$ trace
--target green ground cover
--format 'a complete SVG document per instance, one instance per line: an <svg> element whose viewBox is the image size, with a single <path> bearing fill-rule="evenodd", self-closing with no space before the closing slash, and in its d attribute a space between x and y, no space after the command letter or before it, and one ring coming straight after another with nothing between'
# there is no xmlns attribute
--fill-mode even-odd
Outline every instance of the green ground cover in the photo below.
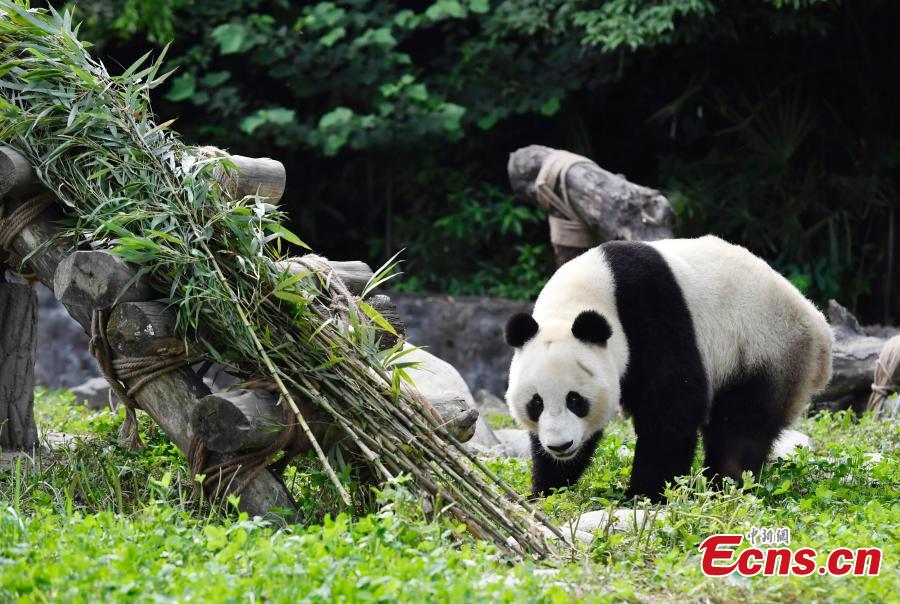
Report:
<svg viewBox="0 0 900 604"><path fill-rule="evenodd" d="M600 530L592 544L566 559L521 563L502 558L491 545L470 539L462 528L451 521L429 521L400 484L389 485L355 509L343 508L313 463L302 463L288 476L304 511L306 525L285 527L235 513L228 502L217 508L199 506L190 496L192 482L181 456L161 435L149 433L149 423L142 424L149 449L137 454L124 452L114 443L118 417L109 411L90 412L74 404L69 393L41 391L36 398L40 428L83 435L67 450L39 458L39 468L23 462L0 471L0 601L49 602L125 601L282 602L439 601L564 602L576 597L589 601L860 601L892 601L900 589L896 562L900 549L900 499L898 495L900 428L896 422L882 423L841 414L803 420L800 428L814 439L815 449L769 466L751 487L713 492L695 475L672 487L669 502L652 524L622 532ZM746 531L753 527L790 527L793 547L814 546L821 554L837 547L882 547L884 557L879 577L703 577L697 546L708 534ZM542 504L558 520L570 518L580 511L624 506L622 495L628 480L634 436L629 424L616 421L599 447L595 463L577 488L548 497ZM490 462L516 489L528 490L528 462L503 459Z"/></svg>

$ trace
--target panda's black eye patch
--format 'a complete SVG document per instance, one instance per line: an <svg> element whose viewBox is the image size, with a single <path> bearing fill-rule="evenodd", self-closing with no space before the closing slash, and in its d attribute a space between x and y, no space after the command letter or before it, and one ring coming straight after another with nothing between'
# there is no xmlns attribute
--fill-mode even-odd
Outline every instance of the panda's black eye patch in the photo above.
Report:
<svg viewBox="0 0 900 604"><path fill-rule="evenodd" d="M569 410L578 417L582 418L586 416L588 412L588 403L586 399L576 392L572 391L567 394L566 403Z"/></svg>
<svg viewBox="0 0 900 604"><path fill-rule="evenodd" d="M544 408L543 401L539 394L535 394L526 405L526 412L530 420L534 422L537 422Z"/></svg>

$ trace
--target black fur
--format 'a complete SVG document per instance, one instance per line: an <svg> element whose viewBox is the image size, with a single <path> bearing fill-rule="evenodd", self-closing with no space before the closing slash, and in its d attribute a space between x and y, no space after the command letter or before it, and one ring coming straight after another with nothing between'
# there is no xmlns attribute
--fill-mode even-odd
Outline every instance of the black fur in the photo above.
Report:
<svg viewBox="0 0 900 604"><path fill-rule="evenodd" d="M637 242L610 242L600 246L614 277L617 310L629 345L628 367L621 381L621 397L623 408L632 415L637 436L629 496L641 495L656 499L661 496L665 482L689 472L696 446L699 431L708 407L708 382L694 332L693 321L682 292L669 266L659 252L649 245Z"/></svg>
<svg viewBox="0 0 900 604"><path fill-rule="evenodd" d="M537 423L544 408L543 399L536 393L529 401L526 406L526 412L530 420Z"/></svg>
<svg viewBox="0 0 900 604"><path fill-rule="evenodd" d="M552 489L570 486L576 483L591 462L596 446L602 435L602 430L585 441L581 448L572 460L558 461L552 457L543 449L536 434L529 431L532 453L532 497L538 497L550 494Z"/></svg>
<svg viewBox="0 0 900 604"><path fill-rule="evenodd" d="M508 320L505 330L505 338L508 345L515 348L521 347L528 341L535 336L538 330L538 325L531 315L524 313L517 313Z"/></svg>
<svg viewBox="0 0 900 604"><path fill-rule="evenodd" d="M611 335L611 329L606 319L598 313L592 310L588 310L580 313L576 318L572 326L572 332L575 337L583 342L605 346L607 341Z"/></svg>
<svg viewBox="0 0 900 604"><path fill-rule="evenodd" d="M708 424L702 429L705 452L705 473L717 483L724 477L731 477L740 484L742 471L749 470L758 475L771 447L786 422L783 413L778 411L778 402L785 400L790 393L779 391L770 376L760 372L738 374L715 394Z"/></svg>
<svg viewBox="0 0 900 604"><path fill-rule="evenodd" d="M575 415L580 418L586 417L589 411L589 404L587 400L578 393L573 391L568 393L566 399L567 408Z"/></svg>

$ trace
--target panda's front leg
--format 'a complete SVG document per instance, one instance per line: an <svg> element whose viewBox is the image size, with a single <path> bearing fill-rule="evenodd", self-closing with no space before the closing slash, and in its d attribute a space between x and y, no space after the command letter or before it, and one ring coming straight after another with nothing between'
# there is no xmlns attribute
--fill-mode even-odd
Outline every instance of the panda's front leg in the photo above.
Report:
<svg viewBox="0 0 900 604"><path fill-rule="evenodd" d="M697 429L690 429L683 431L647 428L642 430L636 426L637 438L635 449L630 486L626 493L626 497L645 496L655 502L662 501L666 481L673 482L675 477L689 473L695 452L698 438Z"/></svg>
<svg viewBox="0 0 900 604"><path fill-rule="evenodd" d="M575 484L590 464L597 444L602 435L601 430L584 442L576 455L571 460L559 461L553 458L542 446L537 435L533 432L529 432L531 442L532 462L532 498L548 495L554 489L571 486Z"/></svg>

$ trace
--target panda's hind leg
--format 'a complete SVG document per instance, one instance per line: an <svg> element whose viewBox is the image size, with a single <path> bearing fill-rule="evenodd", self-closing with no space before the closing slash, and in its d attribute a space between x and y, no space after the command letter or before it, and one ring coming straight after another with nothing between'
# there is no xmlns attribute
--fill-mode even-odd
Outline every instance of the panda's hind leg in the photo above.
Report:
<svg viewBox="0 0 900 604"><path fill-rule="evenodd" d="M702 429L705 452L705 473L715 482L720 482L723 477L730 477L741 485L743 472L748 470L758 476L774 441L787 423L782 402L783 394L772 377L761 373L742 376L723 387L715 394L708 423Z"/></svg>

